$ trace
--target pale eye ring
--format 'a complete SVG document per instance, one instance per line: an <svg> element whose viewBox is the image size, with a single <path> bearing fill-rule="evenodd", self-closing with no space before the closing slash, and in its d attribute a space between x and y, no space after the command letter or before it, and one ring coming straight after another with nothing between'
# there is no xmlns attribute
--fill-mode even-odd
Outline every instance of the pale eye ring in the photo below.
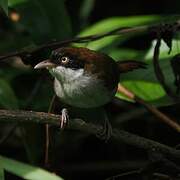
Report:
<svg viewBox="0 0 180 180"><path fill-rule="evenodd" d="M63 56L62 58L61 56L61 61L64 65L65 64L69 62L69 58L67 56Z"/></svg>

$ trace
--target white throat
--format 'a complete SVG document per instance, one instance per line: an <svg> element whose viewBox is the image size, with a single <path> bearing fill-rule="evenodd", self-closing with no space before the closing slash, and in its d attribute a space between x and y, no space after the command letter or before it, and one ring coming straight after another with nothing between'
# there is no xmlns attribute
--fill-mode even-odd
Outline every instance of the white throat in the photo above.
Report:
<svg viewBox="0 0 180 180"><path fill-rule="evenodd" d="M55 78L55 91L58 97L64 102L68 104L76 107L85 108L91 108L101 106L109 102L114 95L115 91L110 93L104 85L102 81L98 79L94 76L87 74L85 74L84 69L72 70L74 69L67 68L60 66L57 67L52 69L51 68L50 72Z"/></svg>

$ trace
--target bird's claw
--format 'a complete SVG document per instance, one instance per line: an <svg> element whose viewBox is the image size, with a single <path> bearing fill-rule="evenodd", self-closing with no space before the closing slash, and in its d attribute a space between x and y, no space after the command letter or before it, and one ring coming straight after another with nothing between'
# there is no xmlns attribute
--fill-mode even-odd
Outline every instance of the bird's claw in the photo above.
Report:
<svg viewBox="0 0 180 180"><path fill-rule="evenodd" d="M61 129L64 129L67 124L69 120L68 110L65 108L63 108L61 112L60 126Z"/></svg>
<svg viewBox="0 0 180 180"><path fill-rule="evenodd" d="M105 141L106 142L109 140L112 134L112 127L108 119L106 119L103 127L96 135L97 137Z"/></svg>

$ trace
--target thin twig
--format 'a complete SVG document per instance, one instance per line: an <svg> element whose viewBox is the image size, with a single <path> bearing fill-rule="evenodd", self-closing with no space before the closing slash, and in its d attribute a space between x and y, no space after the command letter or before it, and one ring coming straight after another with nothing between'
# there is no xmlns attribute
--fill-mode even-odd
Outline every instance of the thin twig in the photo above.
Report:
<svg viewBox="0 0 180 180"><path fill-rule="evenodd" d="M18 51L8 53L0 56L0 60L3 60L11 57L18 56L22 58L28 58L39 52L43 51L44 50L52 50L60 47L69 45L71 43L85 43L98 40L105 37L109 36L120 35L128 34L145 33L149 33L149 34L153 33L154 30L160 29L161 26L162 28L162 24L158 24L151 26L153 25L148 26L148 25L133 27L120 27L105 33L90 35L89 36L77 37L70 39L69 39L62 41L55 41L38 46L37 47L33 49L29 49ZM175 21L177 22L169 23L171 24L173 28L173 32L176 32L180 30L180 20Z"/></svg>
<svg viewBox="0 0 180 180"><path fill-rule="evenodd" d="M29 97L27 98L25 108L29 108L28 109L31 107L33 100L35 96L38 92L42 84L43 80L43 76L41 76L35 83L33 88L31 92L30 93Z"/></svg>
<svg viewBox="0 0 180 180"><path fill-rule="evenodd" d="M71 43L84 43L101 39L102 38L109 36L120 35L132 33L134 34L137 33L146 32L148 28L148 26L141 26L137 27L120 27L111 31L105 33L92 35L81 37L77 37L70 39L69 39L62 41L57 41L41 45L33 49L29 50L24 50L8 53L4 55L0 56L0 60L3 60L11 57L18 56L22 58L23 57L29 57L38 52L42 51L46 49L48 50L52 50L63 46L66 46Z"/></svg>
<svg viewBox="0 0 180 180"><path fill-rule="evenodd" d="M153 25L146 25L134 27L120 27L105 33L90 35L89 36L77 37L70 39L69 39L62 41L54 41L50 43L45 44L35 47L37 48L31 49L26 49L9 53L8 53L4 55L0 56L0 60L6 59L11 57L18 56L22 58L25 57L31 57L32 55L44 50L52 50L60 47L69 45L71 43L86 43L91 41L95 41L108 36L120 35L129 34L147 33L151 34L155 31L159 29L159 30L163 27L162 24L158 24L160 25L151 26ZM178 19L176 22L171 25L173 33L180 30L180 22Z"/></svg>
<svg viewBox="0 0 180 180"><path fill-rule="evenodd" d="M45 125L45 160L44 158L45 167L48 167L49 165L49 144L50 140L49 131L49 125L47 122ZM48 110L48 114L52 112L52 108L55 100L56 95L54 94L51 100Z"/></svg>
<svg viewBox="0 0 180 180"><path fill-rule="evenodd" d="M132 92L123 86L119 84L118 88L118 92L122 93L129 98L142 105L153 114L157 117L158 117L158 119L167 124L178 132L180 132L180 125L166 115L161 112L155 107L145 102L144 100L137 96Z"/></svg>
<svg viewBox="0 0 180 180"><path fill-rule="evenodd" d="M45 124L45 150L44 161L45 167L49 167L49 125L47 124Z"/></svg>
<svg viewBox="0 0 180 180"><path fill-rule="evenodd" d="M140 174L141 172L142 171L138 169L138 170L129 171L124 173L113 176L110 177L104 180L116 180L117 177L118 179L124 177L124 176L128 176L136 174Z"/></svg>
<svg viewBox="0 0 180 180"><path fill-rule="evenodd" d="M0 139L0 145L2 145L13 133L17 127L17 124L13 124L12 127L7 131L9 132L5 132L7 133Z"/></svg>
<svg viewBox="0 0 180 180"><path fill-rule="evenodd" d="M158 178L160 178L166 180L173 180L170 176L165 174L159 173L153 173L153 177L154 176Z"/></svg>
<svg viewBox="0 0 180 180"><path fill-rule="evenodd" d="M168 157L172 158L176 160L180 160L180 151L168 146L152 140L132 134L123 130L116 129L114 128L112 132L112 140L117 140L115 141L123 142L129 145L144 149L149 151L150 150L154 150L165 155L167 157ZM50 125L55 125L55 126L59 127L59 120L61 116L53 114L44 113L42 112L24 111L20 110L15 111L9 110L0 110L0 122L9 122L7 123L18 122L29 123L31 122L44 124L48 123ZM67 127L67 131L69 129L74 130L78 130L84 132L84 133L97 134L102 128L101 126L90 123L87 123L81 119L70 119L69 123Z"/></svg>

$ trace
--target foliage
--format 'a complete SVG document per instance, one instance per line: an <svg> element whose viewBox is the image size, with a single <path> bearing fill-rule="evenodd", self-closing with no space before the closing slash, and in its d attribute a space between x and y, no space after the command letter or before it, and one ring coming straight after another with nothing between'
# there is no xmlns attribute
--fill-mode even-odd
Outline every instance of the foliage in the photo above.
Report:
<svg viewBox="0 0 180 180"><path fill-rule="evenodd" d="M42 44L56 40L62 40L69 39L74 36L84 36L102 33L121 27L129 27L143 25L149 25L165 21L166 17L151 15L152 16L143 15L139 16L117 17L110 17L91 24L88 18L93 8L94 1L85 0L81 5L78 19L79 21L79 27L73 27L72 19L66 9L65 0L55 0L51 1L47 0L0 0L0 6L2 10L0 16L4 18L2 25L4 28L0 33L1 40L0 49L1 54L17 51L23 49L30 49ZM162 87L157 80L155 76L152 61L154 46L154 41L139 50L137 47L126 46L126 44L135 38L143 38L143 35L140 34L136 35L120 35L106 37L96 41L80 44L74 43L73 46L82 46L103 52L108 54L116 60L127 60L132 59L145 61L147 64L147 69L134 71L121 76L121 83L147 102L157 106L165 106L173 104L172 100L168 97ZM45 79L51 81L46 77L38 78L42 75L31 68L19 63L19 59L13 60L12 59L6 62L2 62L2 68L0 70L0 107L8 109L22 109L27 108L32 110L47 111L51 98L53 94L52 85L43 83ZM0 179L4 178L4 170L12 173L24 178L33 179L62 179L52 174L48 173L41 169L0 156ZM160 61L163 71L166 76L166 80L169 86L175 91L174 78L170 64L170 60L178 51L179 39L175 38L173 41L172 53L168 54L169 49L166 44L162 42L160 52ZM117 92L116 97L129 101L129 100ZM42 52L48 57L49 52Z"/></svg>
<svg viewBox="0 0 180 180"><path fill-rule="evenodd" d="M63 180L63 179L59 177L52 173L50 173L40 168L33 166L28 165L24 163L19 162L15 160L1 156L0 157L0 178L3 180L4 178L4 172L2 171L6 171L14 174L24 179L35 180L40 180L42 179L47 180L51 179L52 180Z"/></svg>
<svg viewBox="0 0 180 180"><path fill-rule="evenodd" d="M144 57L148 70L144 70L143 73L135 72L131 72L126 75L122 77L122 84L129 88L130 89L134 92L140 97L149 102L157 106L164 106L169 105L173 103L172 99L166 95L166 93L162 87L157 80L155 76L152 60L153 55L154 51L155 41L153 41L152 44L151 48L147 52ZM174 77L170 64L170 60L174 55L178 53L179 50L178 47L179 40L173 40L173 48L172 52L168 55L169 48L163 41L162 44L160 48L160 64L163 70L163 72L166 76L166 80L168 84L173 90L175 93L176 87L174 84ZM121 95L117 93L117 96L121 97Z"/></svg>
<svg viewBox="0 0 180 180"><path fill-rule="evenodd" d="M0 3L0 5L3 10L7 15L8 13L8 1L6 0L1 0Z"/></svg>
<svg viewBox="0 0 180 180"><path fill-rule="evenodd" d="M45 1L37 0L39 1L17 0L8 0L9 7L10 7L16 10L20 17L18 22L13 23L12 32L13 38L9 39L9 37L4 37L4 42L1 52L17 50L18 49L27 47L35 47L39 44L46 43L55 39L59 40L66 39L71 37L71 29L70 20L64 6L64 1L55 1L52 3L49 1ZM117 35L118 36L110 36L96 41L83 44L73 44L77 46L85 46L91 49L98 50L107 53L117 60L133 58L137 59L145 59L147 52L149 61L147 61L148 67L146 71L135 71L128 74L122 75L122 83L125 85L136 94L143 98L148 102L155 104L153 105L161 106L171 104L172 102L167 96L159 83L154 76L151 58L153 54L153 44L149 51L146 47L142 52L128 48L125 49L120 47L118 47L130 39L132 35L121 36ZM163 18L159 16L136 16L132 17L114 17L106 19L86 27L77 36L83 36L102 33L115 29L119 27L135 26L147 24L149 25L163 20ZM5 83L1 83L1 90L2 96L0 99L0 104L6 108L17 108L18 101L14 94L16 94L11 87L10 81ZM171 75L168 81L169 85L173 86L173 78L168 61L164 61L164 59L169 60L171 56L166 56L162 55L167 53L163 46L163 54L161 53L160 57L161 65L166 67L165 74L170 73ZM178 41L174 42L173 51L175 51ZM4 7L7 2L2 1L0 6ZM117 97L125 99L122 95L118 93ZM12 45L13 40L20 43ZM7 87L11 95L6 94ZM25 31L27 34L25 37L22 35ZM12 101L11 105L8 107L7 104ZM83 14L83 7L82 10L82 16L88 16ZM5 76L1 81L4 81ZM20 27L20 34L18 33ZM11 14L10 10L8 14ZM6 72L5 68L3 72Z"/></svg>

